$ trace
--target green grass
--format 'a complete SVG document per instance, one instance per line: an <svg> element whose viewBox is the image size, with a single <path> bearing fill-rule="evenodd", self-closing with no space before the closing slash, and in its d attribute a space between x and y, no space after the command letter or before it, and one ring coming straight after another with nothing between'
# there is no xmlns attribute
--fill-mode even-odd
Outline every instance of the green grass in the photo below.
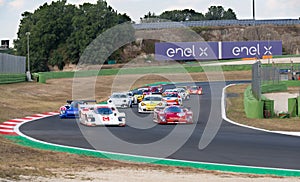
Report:
<svg viewBox="0 0 300 182"><path fill-rule="evenodd" d="M300 85L300 81L296 80L291 80L287 81L281 81L284 83L289 87L299 87Z"/></svg>
<svg viewBox="0 0 300 182"><path fill-rule="evenodd" d="M213 66L208 66L204 67L200 66L190 66L184 65L186 66L178 65L174 65L170 66L164 66L156 67L158 66L148 67L129 68L115 69L111 69L91 70L87 71L67 72L42 72L34 74L36 75L42 75L47 79L67 78L80 77L100 76L113 75L139 74L170 73L191 73L209 71L232 71L251 70L251 65L235 65Z"/></svg>
<svg viewBox="0 0 300 182"><path fill-rule="evenodd" d="M258 168L243 166L235 166L223 164L218 164L198 162L194 162L175 160L156 158L149 158L141 156L137 156L122 154L113 153L101 151L89 150L60 146L50 145L30 140L24 137L18 136L5 136L5 138L9 139L22 146L28 146L39 149L48 150L59 152L65 152L85 156L90 156L99 158L110 159L121 161L133 162L142 163L156 164L160 165L182 167L186 167L198 169L219 171L228 172L234 172L250 174L265 175L271 175L285 177L300 177L300 172L295 170L274 169L262 168L256 167Z"/></svg>
<svg viewBox="0 0 300 182"><path fill-rule="evenodd" d="M300 57L300 55L298 54L294 54L296 55L274 55L273 58L283 58L296 57Z"/></svg>
<svg viewBox="0 0 300 182"><path fill-rule="evenodd" d="M102 76L116 75L137 74L144 74L167 73L192 73L208 71L225 71L223 72L230 71L243 71L252 69L252 65L233 65L211 66L200 66L198 62L188 62L188 64L177 64L165 66L150 66L146 67L126 68L121 68L107 69L95 70L71 72L41 72L35 74L42 75L47 79L68 78L79 77ZM290 62L285 64L276 64L276 66L283 67L289 67L291 66ZM230 60L214 61L220 63L218 62L236 61L241 59L235 59L234 60ZM300 66L299 62L298 64L293 64L295 68ZM206 63L212 63L211 61Z"/></svg>

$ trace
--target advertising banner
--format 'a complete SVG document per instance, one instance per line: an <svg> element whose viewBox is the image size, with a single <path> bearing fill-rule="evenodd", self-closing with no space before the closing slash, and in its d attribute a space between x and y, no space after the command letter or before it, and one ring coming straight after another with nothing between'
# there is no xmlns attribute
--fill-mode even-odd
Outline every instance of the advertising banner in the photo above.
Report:
<svg viewBox="0 0 300 182"><path fill-rule="evenodd" d="M165 42L161 43L155 43L155 59L158 60L213 60L217 59L218 53L218 42Z"/></svg>
<svg viewBox="0 0 300 182"><path fill-rule="evenodd" d="M252 57L262 58L263 56L278 55L282 55L282 41L245 41L243 42L222 42L222 59L243 58L254 58Z"/></svg>
<svg viewBox="0 0 300 182"><path fill-rule="evenodd" d="M282 55L282 41L244 41L240 42L167 42L155 43L155 59L159 61L164 60L213 60L222 59L245 58L255 58L253 57L262 58L263 56L278 55Z"/></svg>

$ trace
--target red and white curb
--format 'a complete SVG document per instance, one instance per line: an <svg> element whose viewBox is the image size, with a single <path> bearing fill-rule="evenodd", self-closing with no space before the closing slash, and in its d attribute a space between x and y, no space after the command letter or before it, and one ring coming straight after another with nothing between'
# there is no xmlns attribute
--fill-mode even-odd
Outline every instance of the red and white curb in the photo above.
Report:
<svg viewBox="0 0 300 182"><path fill-rule="evenodd" d="M15 127L20 124L23 123L31 121L36 120L43 118L52 116L60 114L57 112L45 112L47 113L40 114L36 114L22 118L11 119L6 121L2 123L0 123L0 134L5 135L18 135L15 131Z"/></svg>

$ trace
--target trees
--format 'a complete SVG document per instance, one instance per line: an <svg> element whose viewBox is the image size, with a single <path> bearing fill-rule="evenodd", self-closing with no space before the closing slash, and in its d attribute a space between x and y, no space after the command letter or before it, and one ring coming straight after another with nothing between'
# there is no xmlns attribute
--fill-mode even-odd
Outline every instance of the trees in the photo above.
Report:
<svg viewBox="0 0 300 182"><path fill-rule="evenodd" d="M78 6L67 4L67 0L58 0L51 3L52 4L45 3L32 13L30 12L23 12L17 35L19 36L14 42L17 55L27 55L27 39L26 32L30 32L30 67L33 72L49 70L48 65L57 66L61 70L65 64L72 63L77 64L89 44L100 35L102 35L107 30L116 25L132 21L128 15L118 13L104 0L98 0L96 4L86 3ZM142 18L142 22L155 22L164 20L177 21L192 21L216 19L236 19L236 15L231 8L226 11L220 6L212 6L205 15L194 10L190 9L166 11L159 15L149 12ZM110 35L112 44L119 42L125 42L133 39L134 30L128 26L124 26L123 32L116 31L119 35ZM111 59L115 59L122 56L120 50L114 50L116 45L110 45L106 43L104 48L101 47L102 44L97 44L97 50L103 51L103 55ZM99 55L95 54L95 59L90 61L93 64L99 64L103 62L104 56L99 59ZM124 46L120 45L122 51ZM119 34L123 36L120 39Z"/></svg>
<svg viewBox="0 0 300 182"><path fill-rule="evenodd" d="M159 16L160 19L165 19L178 22L185 21L197 21L205 19L202 13L199 13L191 9L185 9L183 10L178 10L166 11L164 12L160 15Z"/></svg>
<svg viewBox="0 0 300 182"><path fill-rule="evenodd" d="M196 10L190 9L178 10L166 11L159 15L155 15L155 14L150 12L147 14L143 16L145 17L140 19L142 23L146 22L150 22L146 20L152 17L151 22L166 21L166 20L178 22L187 21L191 21L212 20L218 20L233 19L237 19L235 12L230 8L226 11L222 6L212 6L208 8L208 12L204 14L194 11Z"/></svg>
<svg viewBox="0 0 300 182"><path fill-rule="evenodd" d="M212 6L208 9L209 11L205 14L205 18L208 20L214 20L231 19L236 19L236 15L233 11L233 10L229 8L227 11L221 6Z"/></svg>
<svg viewBox="0 0 300 182"><path fill-rule="evenodd" d="M80 56L88 45L99 35L106 30L115 25L132 20L125 14L119 14L109 6L107 5L106 1L98 0L96 4L86 3L77 7L74 5L66 4L67 0L60 0L49 4L45 3L32 13L28 12L23 12L18 32L18 37L14 42L15 47L18 55L26 55L27 45L27 41L26 32L30 32L30 53L31 67L33 72L42 71L48 71L48 64L53 65L57 65L61 70L66 63L78 63Z"/></svg>

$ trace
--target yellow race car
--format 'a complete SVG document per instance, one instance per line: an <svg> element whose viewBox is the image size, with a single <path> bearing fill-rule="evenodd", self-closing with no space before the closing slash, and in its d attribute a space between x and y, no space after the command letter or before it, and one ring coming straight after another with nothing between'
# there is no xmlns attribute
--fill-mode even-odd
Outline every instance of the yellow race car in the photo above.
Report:
<svg viewBox="0 0 300 182"><path fill-rule="evenodd" d="M160 95L152 94L154 95L145 95L142 101L138 105L138 112L141 113L152 113L156 107L164 107L168 104L162 100L162 96Z"/></svg>

